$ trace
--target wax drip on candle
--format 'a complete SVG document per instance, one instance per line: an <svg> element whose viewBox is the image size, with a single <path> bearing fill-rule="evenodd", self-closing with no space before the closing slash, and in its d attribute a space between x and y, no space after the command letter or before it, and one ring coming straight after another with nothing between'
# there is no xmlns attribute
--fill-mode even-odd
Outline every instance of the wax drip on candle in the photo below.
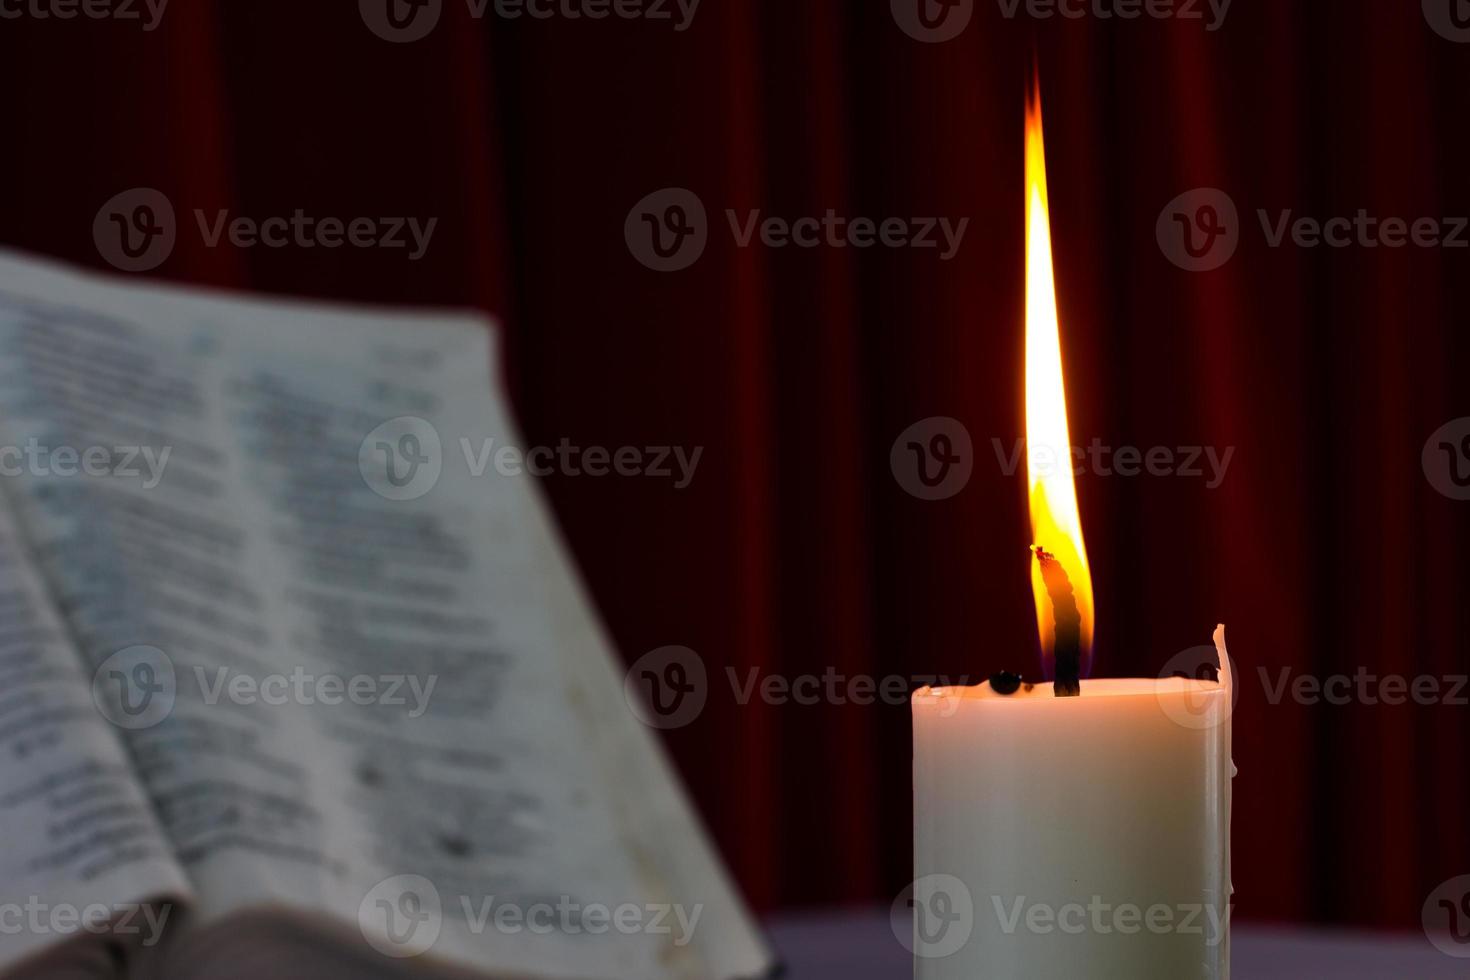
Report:
<svg viewBox="0 0 1470 980"><path fill-rule="evenodd" d="M1055 635L1054 651L1055 669L1054 688L1056 697L1080 697L1081 649L1081 617L1076 601L1072 584L1060 562L1040 546L1035 546L1035 552L1053 610Z"/></svg>

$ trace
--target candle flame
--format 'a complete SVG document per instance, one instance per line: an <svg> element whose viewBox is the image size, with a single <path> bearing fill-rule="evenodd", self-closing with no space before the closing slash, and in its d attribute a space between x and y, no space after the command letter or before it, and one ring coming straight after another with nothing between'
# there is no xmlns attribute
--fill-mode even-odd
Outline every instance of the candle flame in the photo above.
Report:
<svg viewBox="0 0 1470 980"><path fill-rule="evenodd" d="M1028 106L1026 120L1026 306L1025 403L1029 508L1033 543L1057 559L1071 581L1081 620L1082 667L1085 676L1091 658L1094 618L1092 583L1080 520L1073 474L1072 444L1068 426L1053 265L1045 155L1039 86L1034 86ZM1044 660L1050 672L1054 646L1053 609L1038 561L1031 560L1033 592Z"/></svg>

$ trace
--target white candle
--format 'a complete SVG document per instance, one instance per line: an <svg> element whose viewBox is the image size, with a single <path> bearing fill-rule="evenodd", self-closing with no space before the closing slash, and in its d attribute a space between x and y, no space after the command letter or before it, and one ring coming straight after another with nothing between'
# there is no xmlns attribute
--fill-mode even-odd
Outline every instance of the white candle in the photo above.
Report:
<svg viewBox="0 0 1470 980"><path fill-rule="evenodd" d="M917 980L1226 980L1229 975L1231 716L1234 687L1222 626L1214 633L1220 679L1084 680L1092 649L1095 609L1075 487L1052 256L1040 101L1033 92L1026 125L1026 363L1027 482L1035 562L1031 571L1042 655L1054 667L1057 683L1020 687L926 688L914 694L915 916L913 937Z"/></svg>
<svg viewBox="0 0 1470 980"><path fill-rule="evenodd" d="M1057 698L1050 683L1002 695L986 684L971 688L922 689L913 696L915 844L915 980L1016 980L1038 978L1077 980L1225 980L1229 975L1231 714L1233 689L1222 626L1214 634L1220 665L1220 682L1179 679L1083 680L1079 697Z"/></svg>

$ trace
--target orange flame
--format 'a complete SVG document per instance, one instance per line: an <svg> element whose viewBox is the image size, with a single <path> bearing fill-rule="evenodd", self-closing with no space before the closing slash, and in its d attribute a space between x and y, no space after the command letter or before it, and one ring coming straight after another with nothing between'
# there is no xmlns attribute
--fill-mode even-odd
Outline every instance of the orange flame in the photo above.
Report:
<svg viewBox="0 0 1470 980"><path fill-rule="evenodd" d="M1052 252L1040 92L1033 87L1026 120L1026 307L1025 402L1029 506L1033 544L1055 556L1070 577L1081 618L1082 661L1085 674L1091 656L1094 622L1092 583L1077 503L1065 395ZM1054 642L1053 612L1039 566L1033 555L1031 562L1033 592L1044 659L1049 666L1052 662Z"/></svg>

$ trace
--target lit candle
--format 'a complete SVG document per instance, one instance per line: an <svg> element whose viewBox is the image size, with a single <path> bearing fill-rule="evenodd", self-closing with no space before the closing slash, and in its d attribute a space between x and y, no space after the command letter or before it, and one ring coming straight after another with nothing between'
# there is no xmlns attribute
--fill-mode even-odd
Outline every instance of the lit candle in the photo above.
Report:
<svg viewBox="0 0 1470 980"><path fill-rule="evenodd" d="M1229 976L1230 848L1232 675L1221 626L1214 634L1219 666L1216 678L1083 680L1091 656L1094 616L1091 580L1070 467L1028 467L1033 589L1044 656L1054 665L1055 683L1028 685L1007 674L974 688L924 688L913 695L915 826L914 948L917 980L960 980L1062 977L1084 980L1223 980ZM1028 109L1026 140L1027 207L1026 412L1029 451L1047 450L1052 460L1071 460L1054 283L1039 95Z"/></svg>

